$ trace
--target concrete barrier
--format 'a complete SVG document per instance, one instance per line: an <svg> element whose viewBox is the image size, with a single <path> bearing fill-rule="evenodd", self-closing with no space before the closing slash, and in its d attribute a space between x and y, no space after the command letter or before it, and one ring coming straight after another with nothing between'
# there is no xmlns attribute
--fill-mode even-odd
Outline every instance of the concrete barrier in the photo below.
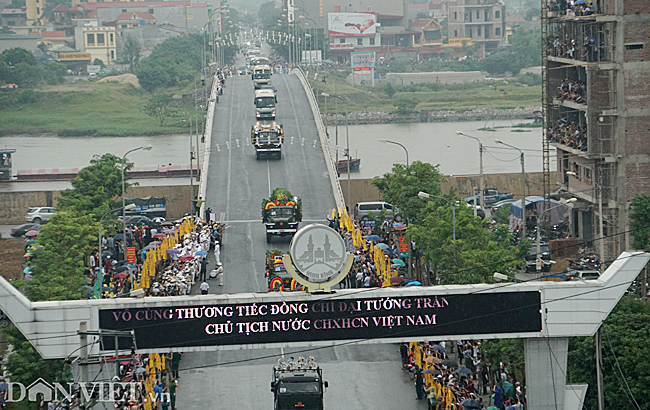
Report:
<svg viewBox="0 0 650 410"><path fill-rule="evenodd" d="M411 73L387 73L386 76L385 81L399 86L408 85L412 83L429 83L452 84L480 82L485 81L485 75L479 71L470 71L468 72L433 72Z"/></svg>
<svg viewBox="0 0 650 410"><path fill-rule="evenodd" d="M310 86L303 72L300 68L294 68L289 72L298 76L308 98L316 124L319 136L321 146L325 159L336 205L341 209L345 209L345 199L341 188L337 170L330 151L325 128L316 99Z"/></svg>
<svg viewBox="0 0 650 410"><path fill-rule="evenodd" d="M214 115L216 104L217 89L218 81L215 73L213 80L208 103L206 122L204 133L204 138L205 142L204 146L203 161L201 165L201 172L199 186L198 197L205 198L207 187L208 170L211 147L211 139ZM203 215L204 205L202 205L198 215Z"/></svg>

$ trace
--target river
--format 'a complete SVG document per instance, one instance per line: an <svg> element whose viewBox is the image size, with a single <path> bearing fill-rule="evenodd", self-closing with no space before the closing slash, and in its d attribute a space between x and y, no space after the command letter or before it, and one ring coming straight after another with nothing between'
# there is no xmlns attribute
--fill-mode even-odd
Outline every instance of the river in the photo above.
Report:
<svg viewBox="0 0 650 410"><path fill-rule="evenodd" d="M405 152L400 146L378 142L378 138L402 143L408 151L410 163L416 160L440 165L441 172L447 175L470 175L479 173L479 161L478 144L475 140L457 135L455 131L461 131L480 139L484 145L484 170L485 174L521 172L519 153L495 142L495 138L524 150L526 172L540 172L542 168L542 157L541 128L533 128L526 132L511 132L512 128L496 128L495 132L479 131L486 123L476 121L468 122L354 125L348 127L351 156L361 158L361 170L350 175L353 179L368 178L390 172L393 163L406 163ZM177 135L168 136L104 137L10 136L0 137L0 147L17 149L13 159L14 175L18 170L33 169L71 168L88 166L92 155L110 153L120 157L130 149L151 144L154 148L149 151L141 150L129 154L129 159L137 167L148 167L158 165L188 165L189 136ZM342 124L338 127L339 141L339 158L343 158L343 150L346 146L346 129ZM488 127L508 127L520 121L501 120L488 123ZM335 146L335 127L329 127L331 146ZM555 169L555 149L551 154L551 169ZM306 141L305 146L314 149L321 149L310 141ZM287 143L292 137L287 135Z"/></svg>

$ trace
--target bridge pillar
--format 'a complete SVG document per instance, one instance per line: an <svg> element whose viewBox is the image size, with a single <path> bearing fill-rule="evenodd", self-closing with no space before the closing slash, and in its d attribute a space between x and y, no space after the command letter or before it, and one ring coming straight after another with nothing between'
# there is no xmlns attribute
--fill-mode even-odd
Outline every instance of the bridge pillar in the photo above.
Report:
<svg viewBox="0 0 650 410"><path fill-rule="evenodd" d="M568 338L555 338L544 337L525 339L526 387L527 410L565 410L564 400L565 396L567 368Z"/></svg>

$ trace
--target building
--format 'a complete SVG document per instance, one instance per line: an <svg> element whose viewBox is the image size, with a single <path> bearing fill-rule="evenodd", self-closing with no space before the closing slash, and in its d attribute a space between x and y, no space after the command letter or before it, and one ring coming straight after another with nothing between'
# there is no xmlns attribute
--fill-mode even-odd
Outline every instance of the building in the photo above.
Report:
<svg viewBox="0 0 650 410"><path fill-rule="evenodd" d="M571 232L583 240L594 240L594 249L602 252L601 257L608 261L630 247L630 237L628 216L629 202L639 193L650 193L650 19L647 0L599 0L594 14L568 12L557 10L549 11L543 22L547 30L545 83L546 136L551 145L557 148L557 184L579 199L573 206Z"/></svg>
<svg viewBox="0 0 650 410"><path fill-rule="evenodd" d="M48 49L59 46L64 46L68 43L72 42L73 38L72 36L66 36L66 33L63 31L53 31L42 30L40 33L41 38L38 42L38 44L43 44Z"/></svg>
<svg viewBox="0 0 650 410"><path fill-rule="evenodd" d="M81 50L91 54L91 61L98 59L102 60L105 64L112 64L116 58L116 34L115 27L83 27L83 49Z"/></svg>
<svg viewBox="0 0 650 410"><path fill-rule="evenodd" d="M25 49L29 51L33 51L37 49L38 42L41 38L39 34L30 34L26 35L14 34L0 34L0 53L7 49L15 48L16 47Z"/></svg>
<svg viewBox="0 0 650 410"><path fill-rule="evenodd" d="M505 22L505 4L500 0L449 0L448 27L448 35L450 43L464 39L471 39L471 42L479 45L480 49L480 55L484 57L489 54L497 51L499 47L503 45L506 31Z"/></svg>
<svg viewBox="0 0 650 410"><path fill-rule="evenodd" d="M26 19L27 21L26 12L26 6L19 9L5 8L0 11L0 26L22 26L26 25Z"/></svg>

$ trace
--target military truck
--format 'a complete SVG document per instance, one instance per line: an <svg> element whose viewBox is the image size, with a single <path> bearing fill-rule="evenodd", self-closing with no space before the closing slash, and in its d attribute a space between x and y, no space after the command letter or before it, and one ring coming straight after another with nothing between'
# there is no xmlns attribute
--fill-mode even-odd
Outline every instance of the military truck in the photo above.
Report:
<svg viewBox="0 0 650 410"><path fill-rule="evenodd" d="M266 119L270 119L275 120L276 116L276 108L277 98L274 91L271 89L259 89L255 91L255 95L254 102L256 113L256 118L259 120Z"/></svg>
<svg viewBox="0 0 650 410"><path fill-rule="evenodd" d="M273 378L271 384L271 390L274 395L274 410L293 410L297 409L310 410L324 410L324 392L328 387L328 381L323 381L322 374L322 370L312 357L298 357L298 359L279 359L277 364L273 369Z"/></svg>
<svg viewBox="0 0 650 410"><path fill-rule="evenodd" d="M290 191L282 188L276 188L268 199L264 199L261 204L262 210L262 222L264 223L266 231L266 242L271 244L273 236L289 236L293 237L297 231L302 218L301 203L300 199L292 195Z"/></svg>
<svg viewBox="0 0 650 410"><path fill-rule="evenodd" d="M274 291L296 291L304 289L288 272L284 264L282 252L276 248L275 250L267 251L266 258L266 264L265 271L268 284L268 288L269 292Z"/></svg>
<svg viewBox="0 0 650 410"><path fill-rule="evenodd" d="M284 141L284 135L282 125L279 125L275 122L266 123L258 122L251 127L251 143L254 147L256 151L256 159L260 159L264 157L275 157L280 160L282 156L282 145Z"/></svg>

